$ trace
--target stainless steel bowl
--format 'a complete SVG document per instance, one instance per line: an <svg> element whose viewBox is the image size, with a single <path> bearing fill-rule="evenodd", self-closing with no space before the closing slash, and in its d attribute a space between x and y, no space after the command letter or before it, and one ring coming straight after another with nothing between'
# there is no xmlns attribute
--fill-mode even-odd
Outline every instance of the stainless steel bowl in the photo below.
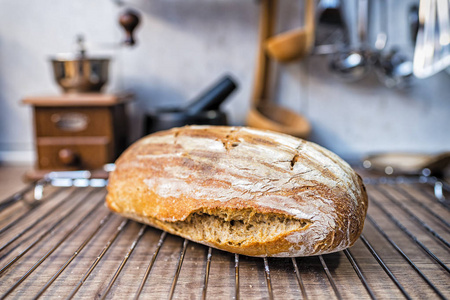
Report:
<svg viewBox="0 0 450 300"><path fill-rule="evenodd" d="M98 58L67 56L57 56L51 60L55 79L59 86L67 93L74 93L97 92L101 90L101 89L108 80L108 74L110 58Z"/></svg>

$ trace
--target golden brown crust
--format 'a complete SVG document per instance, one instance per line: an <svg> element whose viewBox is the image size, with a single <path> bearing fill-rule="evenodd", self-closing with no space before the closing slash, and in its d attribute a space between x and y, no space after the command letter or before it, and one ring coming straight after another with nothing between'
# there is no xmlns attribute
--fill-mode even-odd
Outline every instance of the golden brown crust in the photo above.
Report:
<svg viewBox="0 0 450 300"><path fill-rule="evenodd" d="M360 177L341 159L327 150L307 141L276 133L248 128L227 127L189 126L156 133L142 139L130 147L116 162L116 170L111 173L108 187L107 204L110 209L127 217L226 251L253 256L305 256L339 251L352 245L362 232L367 206L367 196ZM173 229L173 222L182 222L194 213L207 210L233 212L246 209L263 214L281 214L297 220L307 220L309 225L290 232L280 232L262 242L260 237L248 236L246 243L238 245L205 239L196 239L191 235Z"/></svg>

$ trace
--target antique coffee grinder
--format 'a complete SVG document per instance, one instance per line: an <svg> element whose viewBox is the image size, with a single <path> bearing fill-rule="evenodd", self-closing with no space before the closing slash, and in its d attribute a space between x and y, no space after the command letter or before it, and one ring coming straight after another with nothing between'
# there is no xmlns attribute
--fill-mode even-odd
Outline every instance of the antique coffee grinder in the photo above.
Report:
<svg viewBox="0 0 450 300"><path fill-rule="evenodd" d="M126 111L126 106L133 98L132 94L118 93L102 93L101 90L108 80L110 58L90 56L85 46L83 37L77 37L78 52L71 54L57 55L51 59L52 66L55 80L64 92L58 95L36 96L26 97L22 102L33 107L37 160L35 169L26 174L28 179L36 179L40 178L50 171L59 170L101 170L105 164L113 162L128 145L127 136L128 123ZM128 9L119 17L119 22L125 31L126 37L120 45L129 46L135 45L134 32L139 23L139 13Z"/></svg>

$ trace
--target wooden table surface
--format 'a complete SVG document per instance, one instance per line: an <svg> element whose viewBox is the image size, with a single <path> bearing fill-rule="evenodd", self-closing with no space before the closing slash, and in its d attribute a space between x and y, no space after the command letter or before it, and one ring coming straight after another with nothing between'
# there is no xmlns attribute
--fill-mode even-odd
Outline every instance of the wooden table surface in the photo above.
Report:
<svg viewBox="0 0 450 300"><path fill-rule="evenodd" d="M72 257L70 262L42 294L44 299L66 298L74 292L75 299L91 299L105 297L109 299L129 299L134 297L158 248L158 242L164 234L160 231L110 213L103 204L105 192L104 188L84 187L49 187L45 188L45 200L36 207L30 206L21 201L0 212L0 247L9 244L0 250L0 296L5 295L11 299L32 299ZM342 252L327 255L293 259L287 258L268 258L266 268L263 258L238 256L238 270L234 254L212 249L209 265L208 260L209 248L171 235L166 235L142 289L141 299L168 299L172 291L174 299L200 299L206 291L206 299L233 299L236 294L242 299L270 299L271 292L274 299L303 299L300 280L309 299L348 299L371 299L370 295L355 271L347 255L354 258L375 299L405 299L405 295L380 265L369 246L360 238L347 254ZM438 295L426 281L427 279L445 298L450 298L450 277L447 269L450 264L449 246L444 243L450 240L449 226L450 212L434 198L430 185L418 183L398 183L394 184L366 184L370 196L369 217L365 225L363 236L383 262L399 284L412 299L440 299ZM20 178L27 167L0 167L0 201L24 186ZM426 277L422 278L383 235L384 232L393 241ZM442 262L443 266L434 260L403 231L401 225ZM175 279L183 251L183 245L187 246L177 279ZM17 222L11 228L2 232L2 228L13 222ZM208 281L205 289L205 276L209 267ZM298 278L295 268L294 261L298 269Z"/></svg>
<svg viewBox="0 0 450 300"><path fill-rule="evenodd" d="M33 169L31 165L0 165L0 200L24 187L26 184L23 179L23 177L28 170Z"/></svg>

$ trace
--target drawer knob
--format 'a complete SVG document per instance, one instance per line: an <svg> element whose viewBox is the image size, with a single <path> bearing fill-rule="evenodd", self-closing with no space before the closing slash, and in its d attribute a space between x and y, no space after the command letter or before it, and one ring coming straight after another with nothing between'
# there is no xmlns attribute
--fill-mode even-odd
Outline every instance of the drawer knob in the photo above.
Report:
<svg viewBox="0 0 450 300"><path fill-rule="evenodd" d="M79 162L79 157L77 153L70 149L64 148L60 150L59 149L58 155L59 159L63 164L68 166L75 165Z"/></svg>

